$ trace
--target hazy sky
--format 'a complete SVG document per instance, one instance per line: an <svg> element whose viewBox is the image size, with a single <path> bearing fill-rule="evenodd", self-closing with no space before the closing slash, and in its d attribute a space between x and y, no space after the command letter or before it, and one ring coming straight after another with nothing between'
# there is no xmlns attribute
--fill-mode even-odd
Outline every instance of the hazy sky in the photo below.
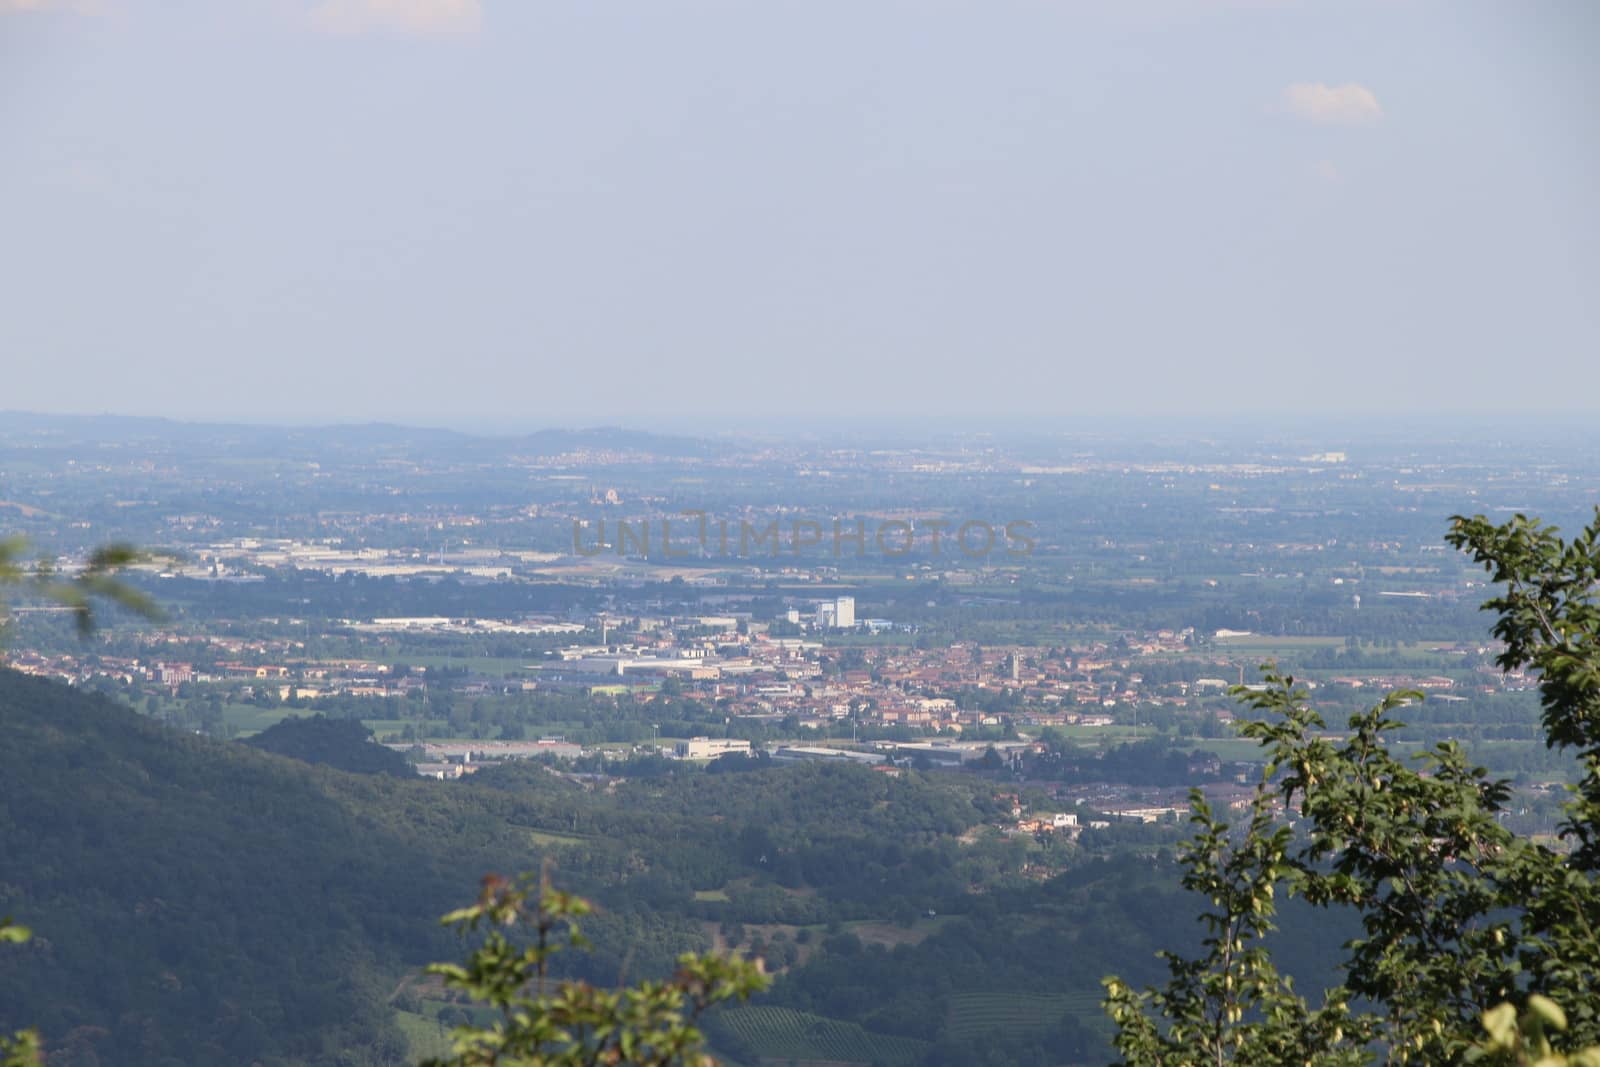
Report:
<svg viewBox="0 0 1600 1067"><path fill-rule="evenodd" d="M810 418L1154 412L1600 409L1600 4L1396 0L253 0L0 0L0 408L287 420L347 417L478 425L670 420L680 415Z"/></svg>

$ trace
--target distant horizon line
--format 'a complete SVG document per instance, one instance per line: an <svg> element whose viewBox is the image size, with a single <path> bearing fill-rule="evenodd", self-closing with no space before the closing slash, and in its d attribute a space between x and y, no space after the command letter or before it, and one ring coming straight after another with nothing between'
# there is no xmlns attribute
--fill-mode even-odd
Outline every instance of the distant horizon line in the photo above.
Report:
<svg viewBox="0 0 1600 1067"><path fill-rule="evenodd" d="M1593 429L1600 433L1600 409L1521 412L1462 409L1402 413L1364 410L1302 412L1281 408L1217 412L1107 412L1047 414L1001 413L854 414L774 413L678 413L669 416L613 413L591 413L562 416L442 416L414 413L386 415L244 415L225 413L212 416L145 412L0 408L0 420L19 419L164 423L191 428L234 427L270 430L308 430L368 427L455 433L467 437L508 438L548 432L620 431L707 438L781 432L872 434L945 431L982 435L1016 435L1077 429L1139 431L1162 429L1236 432L1253 426L1278 432L1297 428L1322 431L1379 428L1392 433L1424 425L1436 429L1494 428L1517 429Z"/></svg>

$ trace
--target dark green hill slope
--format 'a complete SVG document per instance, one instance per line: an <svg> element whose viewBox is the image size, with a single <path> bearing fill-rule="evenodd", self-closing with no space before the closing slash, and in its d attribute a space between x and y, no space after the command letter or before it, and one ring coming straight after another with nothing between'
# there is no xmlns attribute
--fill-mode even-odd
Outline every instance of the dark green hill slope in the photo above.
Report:
<svg viewBox="0 0 1600 1067"><path fill-rule="evenodd" d="M0 672L0 909L33 927L36 937L26 949L0 957L0 1029L26 1022L42 1028L53 1064L150 1064L335 1062L333 1049L366 1049L372 1062L393 1062L402 1050L384 1002L396 972L454 949L432 920L471 890L463 868L413 826L375 814L387 807L405 811L409 783L385 782L389 796L362 795L349 777L232 745L169 732L115 704L8 672ZM479 833L473 852L487 852L488 839Z"/></svg>
<svg viewBox="0 0 1600 1067"><path fill-rule="evenodd" d="M244 742L252 747L314 764L323 764L339 769L362 774L384 774L404 778L415 778L415 770L402 754L373 741L371 731L354 719L333 719L320 715L286 718Z"/></svg>
<svg viewBox="0 0 1600 1067"><path fill-rule="evenodd" d="M470 897L482 873L533 870L550 857L563 887L598 897L607 907L586 925L595 950L569 959L569 971L600 982L666 972L679 953L706 946L704 930L688 914L688 879L667 872L697 856L716 857L731 832L643 812L535 768L499 787L350 773L168 729L108 700L0 669L0 909L35 930L32 943L0 955L0 1030L33 1024L43 1032L52 1065L375 1064L406 1062L388 1001L399 982L426 962L458 956L461 948L436 920Z"/></svg>
<svg viewBox="0 0 1600 1067"><path fill-rule="evenodd" d="M29 947L0 956L0 1026L38 1025L57 1064L300 1063L399 1062L403 1051L387 1001L400 979L425 962L459 953L435 919L470 895L481 872L531 870L550 855L563 886L596 898L603 908L586 926L595 950L568 960L573 972L603 983L665 971L678 952L706 945L705 912L817 922L833 914L876 916L886 889L941 903L965 881L949 839L978 818L967 788L888 779L857 768L799 767L752 775L700 775L626 785L615 793L585 789L532 764L483 773L481 784L351 774L168 729L117 704L60 686L0 670L0 914L14 914L37 933ZM731 905L699 905L694 891L765 876L770 867L789 886L811 888L812 896L771 886L735 890Z"/></svg>

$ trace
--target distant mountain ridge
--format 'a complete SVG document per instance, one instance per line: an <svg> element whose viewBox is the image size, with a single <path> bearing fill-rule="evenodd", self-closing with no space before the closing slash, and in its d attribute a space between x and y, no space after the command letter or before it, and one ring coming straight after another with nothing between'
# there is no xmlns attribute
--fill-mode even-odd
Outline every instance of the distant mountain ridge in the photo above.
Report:
<svg viewBox="0 0 1600 1067"><path fill-rule="evenodd" d="M179 445L219 444L231 450L254 448L273 453L319 449L387 449L487 456L525 455L546 456L581 450L601 450L639 452L678 457L725 450L725 445L710 439L612 427L551 428L510 435L473 434L451 429L408 426L383 422L296 426L288 425L185 421L152 416L92 415L59 415L0 410L0 440L19 437L49 444L58 435L64 444L169 443Z"/></svg>

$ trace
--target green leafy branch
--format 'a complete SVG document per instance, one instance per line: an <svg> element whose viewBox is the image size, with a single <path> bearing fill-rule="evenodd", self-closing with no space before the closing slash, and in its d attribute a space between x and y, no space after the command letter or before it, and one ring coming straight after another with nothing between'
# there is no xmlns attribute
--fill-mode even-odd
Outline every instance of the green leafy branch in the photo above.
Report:
<svg viewBox="0 0 1600 1067"><path fill-rule="evenodd" d="M1507 646L1498 659L1502 669L1537 671L1547 743L1576 754L1583 775L1565 809L1564 836L1572 847L1559 849L1510 833L1498 821L1510 797L1509 785L1468 762L1458 745L1444 742L1406 762L1393 755L1385 735L1403 725L1395 714L1423 694L1397 691L1349 721L1344 739L1332 738L1294 679L1267 664L1265 688L1233 692L1254 714L1241 731L1261 744L1268 760L1245 827L1234 834L1194 799L1196 834L1185 854L1185 886L1210 898L1204 956L1191 961L1168 957L1172 978L1164 989L1135 994L1117 979L1108 980L1107 1008L1118 1027L1117 1047L1128 1063L1165 1064L1365 1061L1563 1065L1600 1063L1600 678L1600 514L1571 541L1524 515L1498 526L1481 517L1455 519L1447 540L1485 566L1502 591L1483 606L1499 615L1492 632ZM1319 906L1352 908L1362 922L1362 935L1347 944L1343 985L1329 993L1323 1012L1335 1029L1312 1026L1315 1017L1272 969L1260 940L1270 928L1272 892L1278 884ZM1371 1006L1359 1018L1341 1014L1348 998ZM1292 847L1286 822L1293 813L1304 826Z"/></svg>
<svg viewBox="0 0 1600 1067"><path fill-rule="evenodd" d="M710 1063L697 1022L706 1010L721 1002L745 998L765 987L765 978L748 962L711 955L684 955L673 977L612 991L574 980L551 981L550 960L561 949L587 947L576 922L592 910L586 900L552 889L547 876L524 875L516 880L490 875L475 905L447 914L442 921L464 932L484 932L484 939L463 964L434 964L426 970L443 978L446 985L495 1010L499 1018L490 1026L460 1026L453 1031L454 1051L448 1059L429 1060L429 1067L485 1067L490 1064L523 1067L598 1067L603 1064L648 1067Z"/></svg>
<svg viewBox="0 0 1600 1067"><path fill-rule="evenodd" d="M1482 1022L1487 1037L1468 1053L1467 1062L1488 1067L1600 1067L1600 1047L1592 1047L1568 1054L1557 1051L1552 1045L1551 1034L1564 1034L1569 1028L1566 1013L1554 1001L1534 993L1527 999L1527 1008L1519 1015L1513 1003L1502 1003L1484 1014Z"/></svg>
<svg viewBox="0 0 1600 1067"><path fill-rule="evenodd" d="M50 560L41 557L30 562L27 558L28 545L24 538L16 537L0 541L0 588L10 587L59 604L71 610L79 633L87 637L96 627L95 602L108 601L144 618L158 621L163 617L160 608L151 597L123 581L119 575L129 567L163 558L125 543L113 543L94 549L82 568L70 574L60 572ZM0 598L0 622L7 616L4 601Z"/></svg>

